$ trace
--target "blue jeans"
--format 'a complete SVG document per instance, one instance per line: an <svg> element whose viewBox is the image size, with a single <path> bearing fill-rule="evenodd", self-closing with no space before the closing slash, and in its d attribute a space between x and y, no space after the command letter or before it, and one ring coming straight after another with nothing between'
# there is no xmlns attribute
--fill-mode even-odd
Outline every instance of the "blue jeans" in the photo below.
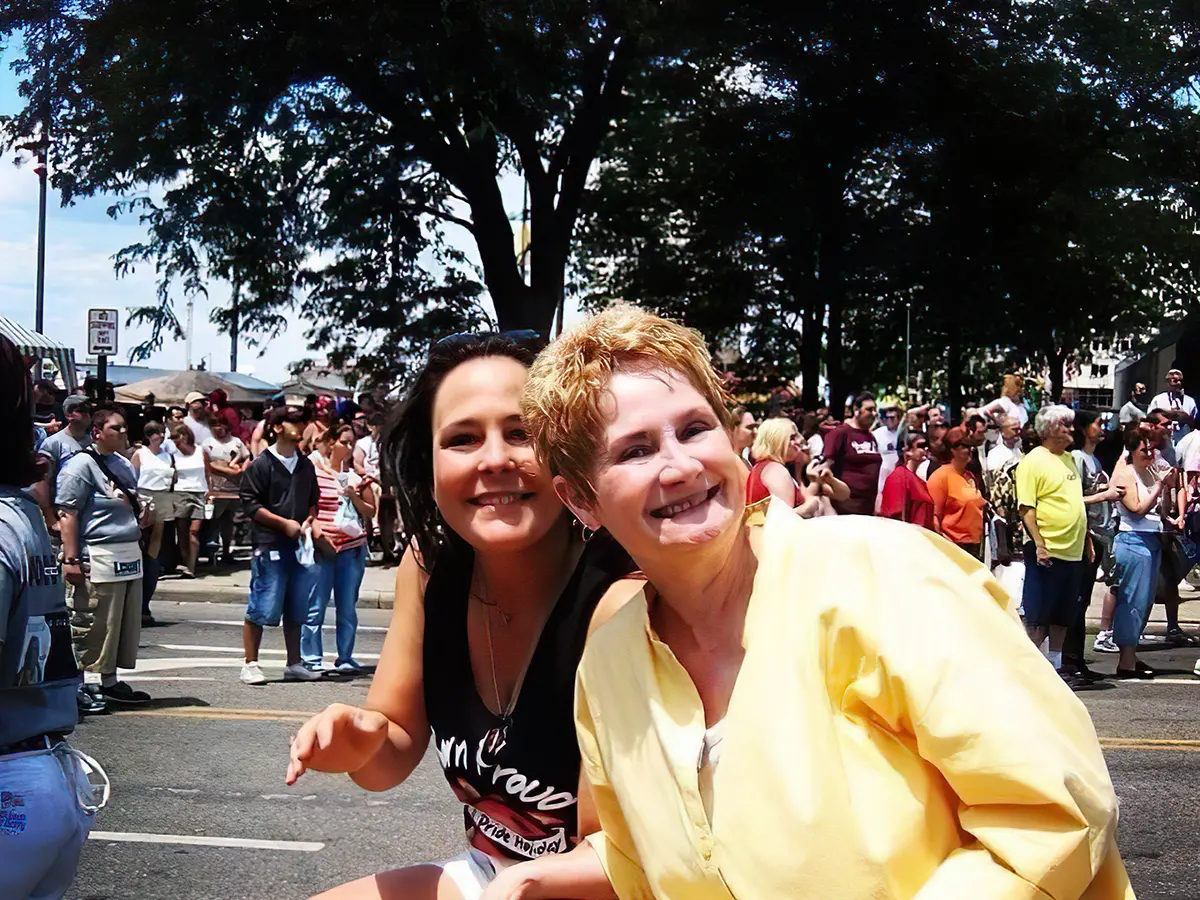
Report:
<svg viewBox="0 0 1200 900"><path fill-rule="evenodd" d="M1114 642L1121 648L1136 648L1155 598L1162 552L1160 534L1153 532L1119 532L1114 543L1115 564L1114 568L1116 604L1113 619Z"/></svg>
<svg viewBox="0 0 1200 900"><path fill-rule="evenodd" d="M59 752L35 751L0 757L0 859L4 859L2 881L4 898L61 898L68 890L76 872L81 851L94 824L95 814L82 808L78 792L88 779L73 758Z"/></svg>
<svg viewBox="0 0 1200 900"><path fill-rule="evenodd" d="M261 627L279 625L281 618L290 623L303 623L313 601L318 579L318 565L304 566L298 561L294 548L254 547L251 569L250 591L245 620Z"/></svg>
<svg viewBox="0 0 1200 900"><path fill-rule="evenodd" d="M356 606L368 556L368 548L363 545L337 553L334 558L323 558L318 561L317 589L301 630L301 658L308 665L318 665L323 659L322 629L327 607L332 596L335 605L336 621L337 666L352 660L358 621Z"/></svg>

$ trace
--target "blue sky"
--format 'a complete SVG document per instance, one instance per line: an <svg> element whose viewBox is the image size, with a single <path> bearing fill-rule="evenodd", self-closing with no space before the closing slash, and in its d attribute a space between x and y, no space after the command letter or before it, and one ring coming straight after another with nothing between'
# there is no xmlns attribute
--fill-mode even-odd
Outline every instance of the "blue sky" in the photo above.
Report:
<svg viewBox="0 0 1200 900"><path fill-rule="evenodd" d="M112 197L86 199L64 209L52 191L48 203L45 303L45 333L74 348L80 362L86 357L86 309L105 307L121 309L120 362L128 362L128 350L147 335L149 330L124 327L124 311L154 302L155 279L152 267L141 266L134 274L118 280L113 270L113 256L121 249L146 237L135 217L109 218L106 212ZM0 160L0 289L0 315L34 328L38 202L38 181L30 164L16 167L11 155ZM293 313L288 331L268 345L264 353L243 346L239 352L239 370L276 382L286 379L288 363L313 355L303 337L307 324ZM209 323L210 304L223 305L229 298L229 286L221 281L208 284L210 300L196 299L192 365L205 358L211 371L224 371L229 369L229 339ZM20 108L16 77L8 66L16 56L12 47L0 57L0 115ZM144 364L166 368L184 368L185 343L169 340ZM502 181L503 193L515 213L521 206L521 180L515 176ZM449 237L476 259L475 247L465 232L459 229ZM573 308L569 310L568 324L578 315ZM177 310L182 322L184 309Z"/></svg>

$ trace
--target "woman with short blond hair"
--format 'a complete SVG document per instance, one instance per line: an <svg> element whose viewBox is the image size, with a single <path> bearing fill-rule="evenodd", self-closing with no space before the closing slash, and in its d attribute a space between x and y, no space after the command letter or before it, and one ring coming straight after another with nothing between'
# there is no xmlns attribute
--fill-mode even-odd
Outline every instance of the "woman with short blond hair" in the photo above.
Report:
<svg viewBox="0 0 1200 900"><path fill-rule="evenodd" d="M1005 594L978 563L926 530L879 518L833 517L801 523L783 503L745 507L744 468L732 448L724 412L726 398L699 333L636 309L621 306L594 317L543 351L530 372L521 407L535 447L551 468L559 494L588 528L608 530L649 580L586 644L576 682L576 727L602 830L568 857L530 861L500 873L504 889L539 897L564 865L602 869L619 897L794 898L803 896L921 898L1052 896L1097 899L1133 897L1115 843L1116 799L1089 716L1004 609Z"/></svg>

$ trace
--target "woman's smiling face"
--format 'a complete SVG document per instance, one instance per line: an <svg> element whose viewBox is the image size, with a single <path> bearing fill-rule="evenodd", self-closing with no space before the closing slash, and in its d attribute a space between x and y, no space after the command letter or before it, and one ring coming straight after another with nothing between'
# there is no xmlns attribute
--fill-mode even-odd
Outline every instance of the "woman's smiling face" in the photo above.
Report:
<svg viewBox="0 0 1200 900"><path fill-rule="evenodd" d="M651 559L674 549L706 545L739 521L744 505L745 468L734 451L729 435L705 397L677 371L618 371L611 378L603 407L609 422L599 436L598 460L590 478L596 493L595 504L575 511L588 527L605 527L635 560Z"/></svg>
<svg viewBox="0 0 1200 900"><path fill-rule="evenodd" d="M564 513L547 472L538 463L520 416L519 399L528 371L521 362L505 356L491 356L466 361L446 375L437 391L432 412L434 497L446 524L473 547L512 550L524 549L541 540Z"/></svg>

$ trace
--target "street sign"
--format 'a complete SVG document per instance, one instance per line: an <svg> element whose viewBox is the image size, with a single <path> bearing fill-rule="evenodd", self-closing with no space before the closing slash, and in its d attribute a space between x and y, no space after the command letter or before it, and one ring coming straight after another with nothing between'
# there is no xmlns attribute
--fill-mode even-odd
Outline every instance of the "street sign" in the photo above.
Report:
<svg viewBox="0 0 1200 900"><path fill-rule="evenodd" d="M115 356L118 352L118 311L114 309L89 309L88 314L88 355L97 356Z"/></svg>

